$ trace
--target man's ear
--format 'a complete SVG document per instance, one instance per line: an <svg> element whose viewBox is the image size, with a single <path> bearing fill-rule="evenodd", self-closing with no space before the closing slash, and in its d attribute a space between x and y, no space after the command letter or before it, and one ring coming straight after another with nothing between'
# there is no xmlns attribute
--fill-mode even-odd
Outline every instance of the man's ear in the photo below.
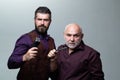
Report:
<svg viewBox="0 0 120 80"><path fill-rule="evenodd" d="M82 40L84 36L84 35L82 32L81 37Z"/></svg>
<svg viewBox="0 0 120 80"><path fill-rule="evenodd" d="M34 19L34 24L35 22L35 17Z"/></svg>

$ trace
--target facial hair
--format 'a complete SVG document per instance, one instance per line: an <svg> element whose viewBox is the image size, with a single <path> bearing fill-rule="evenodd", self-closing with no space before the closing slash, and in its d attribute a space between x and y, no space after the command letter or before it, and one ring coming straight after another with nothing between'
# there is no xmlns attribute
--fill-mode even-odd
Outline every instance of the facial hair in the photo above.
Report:
<svg viewBox="0 0 120 80"><path fill-rule="evenodd" d="M66 44L70 49L74 49L79 45L81 41L80 40L76 42L70 42L72 43L66 42Z"/></svg>
<svg viewBox="0 0 120 80"><path fill-rule="evenodd" d="M37 31L41 34L45 34L47 32L47 28L43 25L41 25L37 27L36 25L36 27Z"/></svg>

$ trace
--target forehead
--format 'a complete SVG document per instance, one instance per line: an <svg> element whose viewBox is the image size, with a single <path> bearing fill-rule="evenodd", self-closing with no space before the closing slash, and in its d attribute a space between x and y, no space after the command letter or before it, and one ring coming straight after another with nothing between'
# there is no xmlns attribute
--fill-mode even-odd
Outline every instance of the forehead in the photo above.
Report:
<svg viewBox="0 0 120 80"><path fill-rule="evenodd" d="M66 26L66 28L64 32L64 33L69 34L79 34L81 32L79 26L73 25L68 25L70 26Z"/></svg>
<svg viewBox="0 0 120 80"><path fill-rule="evenodd" d="M50 15L47 13L37 13L36 16L36 18L50 18Z"/></svg>

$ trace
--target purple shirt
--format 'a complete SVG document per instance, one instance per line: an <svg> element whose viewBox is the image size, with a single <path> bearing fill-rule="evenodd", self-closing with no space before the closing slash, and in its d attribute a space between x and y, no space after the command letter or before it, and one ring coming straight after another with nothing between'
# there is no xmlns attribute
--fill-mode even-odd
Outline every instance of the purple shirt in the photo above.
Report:
<svg viewBox="0 0 120 80"><path fill-rule="evenodd" d="M12 54L11 55L8 61L8 68L13 69L21 67L24 62L22 60L23 55L29 50L27 49L30 49L31 48L33 43L29 35L27 34L25 34L21 36L16 42L15 47ZM48 48L48 43L47 38L48 40L49 35L45 35L44 38L41 34L40 36L40 39L42 43L43 43L47 50Z"/></svg>
<svg viewBox="0 0 120 80"><path fill-rule="evenodd" d="M104 80L104 74L102 70L102 65L100 57L100 54L95 50L90 47L86 46L83 42L84 41L82 41L79 47L78 47L70 54L68 54L68 48L59 52L58 53L58 80ZM60 48L63 46L59 47ZM65 44L64 46L66 46Z"/></svg>

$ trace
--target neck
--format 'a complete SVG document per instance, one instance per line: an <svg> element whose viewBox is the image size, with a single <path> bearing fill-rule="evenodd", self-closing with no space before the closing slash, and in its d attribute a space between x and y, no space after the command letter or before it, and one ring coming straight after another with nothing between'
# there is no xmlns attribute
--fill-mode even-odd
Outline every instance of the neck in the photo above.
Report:
<svg viewBox="0 0 120 80"><path fill-rule="evenodd" d="M74 50L75 49L70 49L69 47L69 54L71 54Z"/></svg>

